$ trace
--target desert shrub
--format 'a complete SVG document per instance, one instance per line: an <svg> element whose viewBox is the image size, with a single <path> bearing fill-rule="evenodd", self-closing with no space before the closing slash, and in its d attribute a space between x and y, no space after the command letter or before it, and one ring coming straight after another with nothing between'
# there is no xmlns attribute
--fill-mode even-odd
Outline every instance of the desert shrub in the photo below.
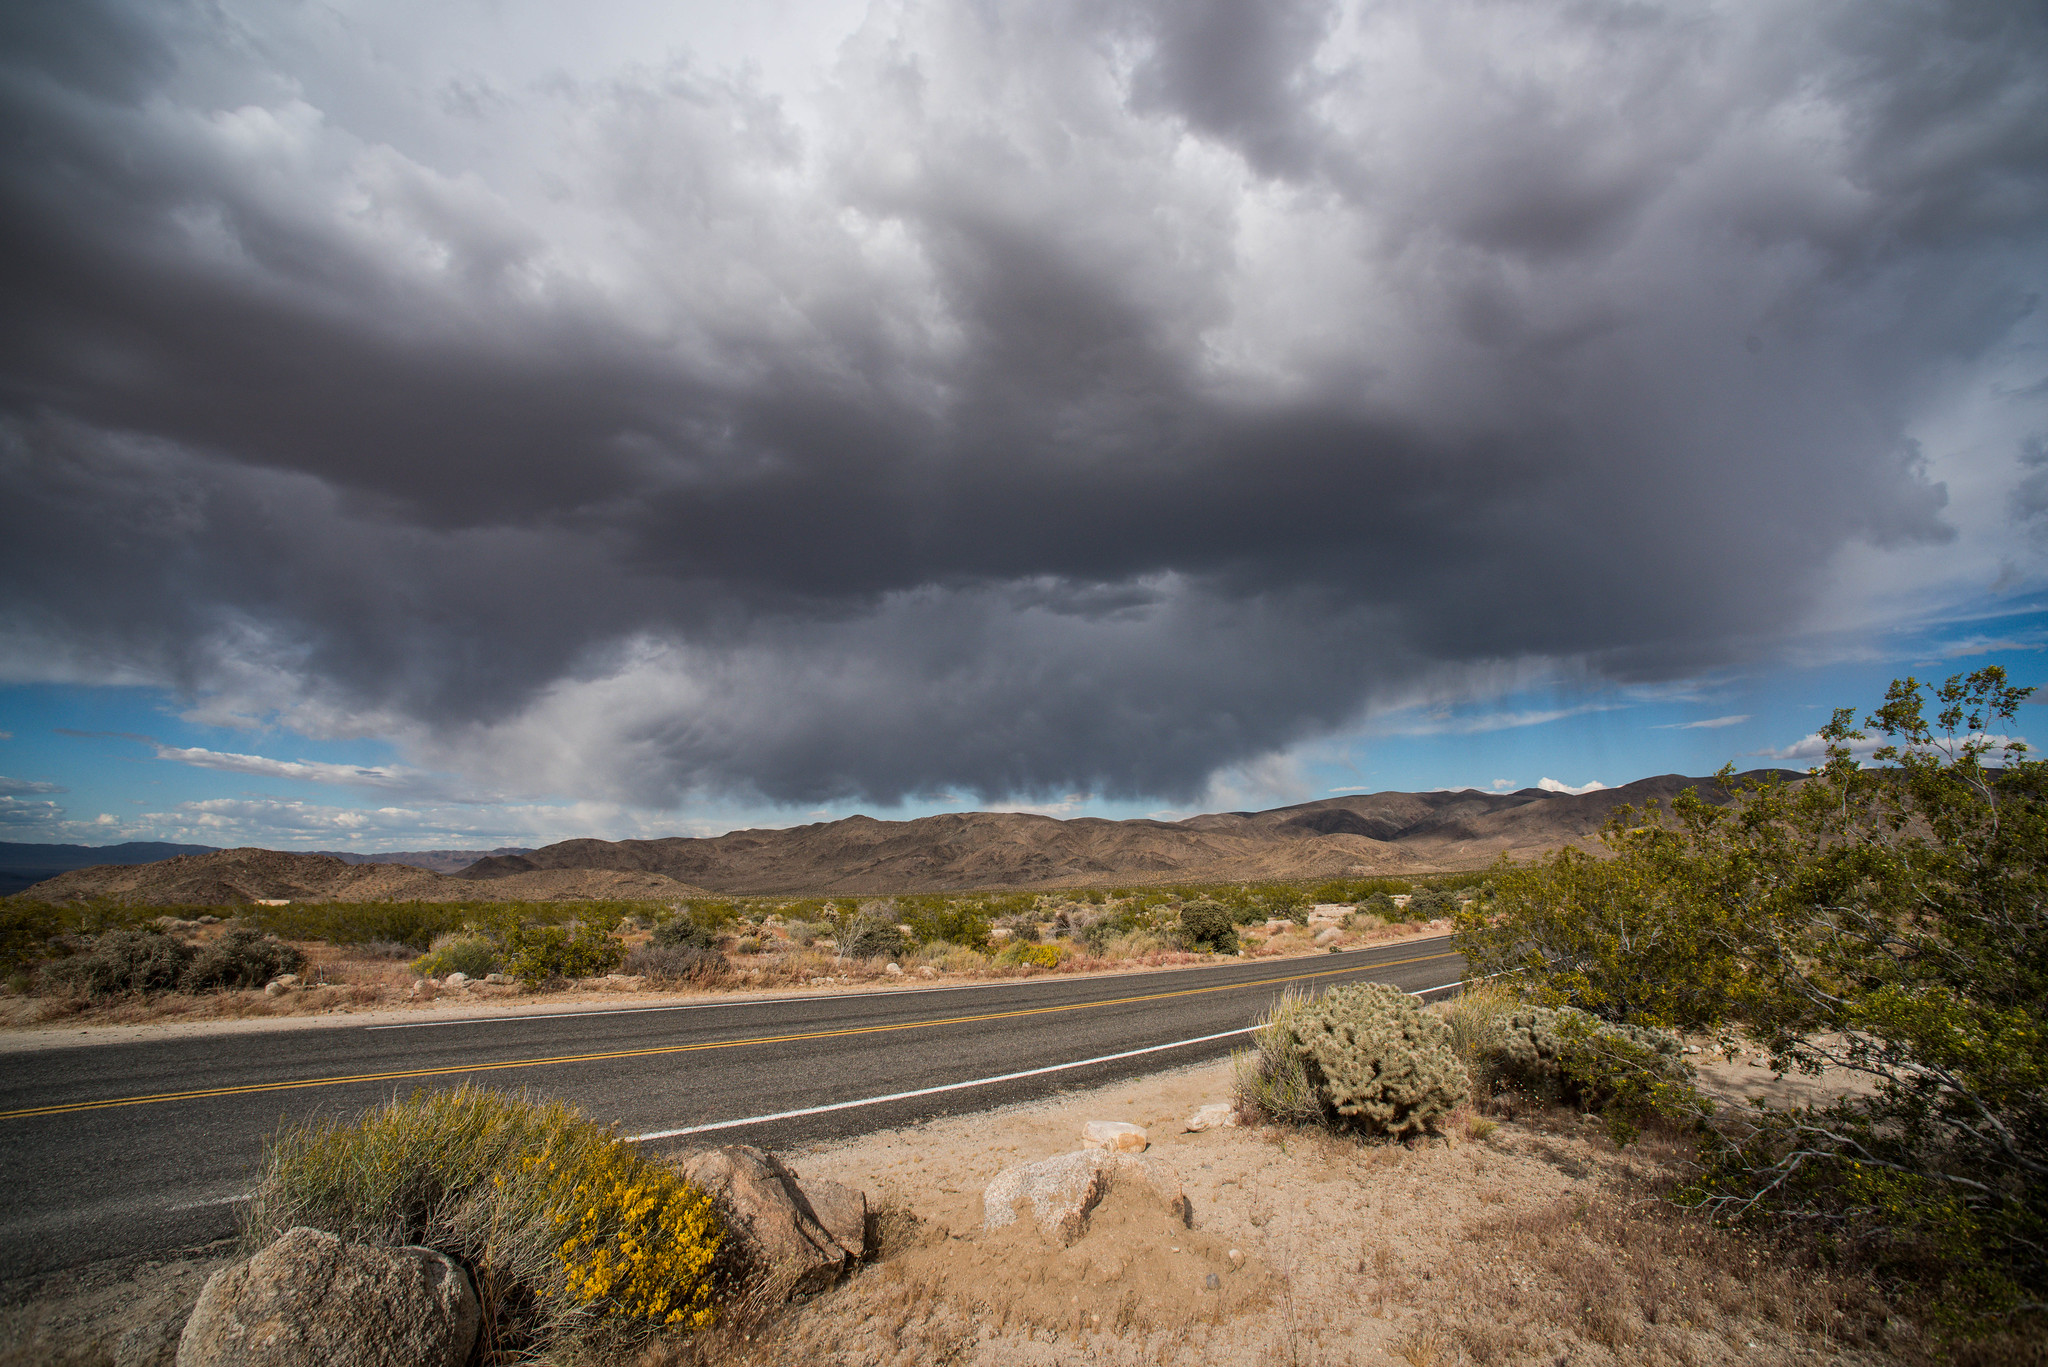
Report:
<svg viewBox="0 0 2048 1367"><path fill-rule="evenodd" d="M1240 946L1230 910L1212 898L1200 898L1183 905L1179 915L1179 936L1190 948L1222 954L1236 954Z"/></svg>
<svg viewBox="0 0 2048 1367"><path fill-rule="evenodd" d="M1497 1021L1498 1041L1491 1056L1495 1075L1545 1099L1570 1102L1603 1115L1617 1144L1629 1142L1648 1119L1659 1116L1676 1121L1699 1117L1703 1110L1677 1035L1665 1030L1605 1021L1574 1008L1523 1007Z"/></svg>
<svg viewBox="0 0 2048 1367"><path fill-rule="evenodd" d="M840 942L840 954L846 958L899 958L906 948L902 933L888 915L870 912L856 917Z"/></svg>
<svg viewBox="0 0 2048 1367"><path fill-rule="evenodd" d="M1009 965L1048 968L1057 968L1062 958L1060 947L1054 944L1040 944L1013 942L1004 947L996 957L996 962Z"/></svg>
<svg viewBox="0 0 2048 1367"><path fill-rule="evenodd" d="M556 1346L603 1327L706 1326L714 1319L712 1272L725 1232L707 1195L561 1103L542 1104L467 1085L455 1091L418 1093L350 1120L294 1125L271 1138L244 1228L247 1243L264 1244L297 1224L317 1227L354 1242L434 1247L471 1270L485 1310L489 1349L502 1359Z"/></svg>
<svg viewBox="0 0 2048 1367"><path fill-rule="evenodd" d="M422 977L441 977L459 971L472 979L484 977L498 969L499 949L488 937L476 934L456 934L437 937L430 952L414 960L411 965L412 971Z"/></svg>
<svg viewBox="0 0 2048 1367"><path fill-rule="evenodd" d="M1165 938L1152 931L1139 929L1127 931L1098 941L1100 948L1095 951L1098 957L1111 960L1124 960L1144 958L1169 951L1172 947Z"/></svg>
<svg viewBox="0 0 2048 1367"><path fill-rule="evenodd" d="M991 962L990 956L980 951L959 945L943 946L937 953L935 964L946 972L972 972L987 968Z"/></svg>
<svg viewBox="0 0 2048 1367"><path fill-rule="evenodd" d="M799 947L810 947L818 937L819 928L816 924L802 919L787 920L785 929L791 943Z"/></svg>
<svg viewBox="0 0 2048 1367"><path fill-rule="evenodd" d="M1393 901L1392 896L1382 890L1374 893L1358 903L1358 913L1374 916L1386 923L1393 923L1401 919L1403 914L1401 908Z"/></svg>
<svg viewBox="0 0 2048 1367"><path fill-rule="evenodd" d="M668 918L657 925L651 936L651 945L667 948L687 948L702 951L711 951L717 949L717 937L710 928L699 923L690 915L679 915Z"/></svg>
<svg viewBox="0 0 2048 1367"><path fill-rule="evenodd" d="M1343 984L1301 1006L1288 1025L1294 1047L1332 1121L1401 1139L1429 1128L1469 1096L1467 1075L1451 1046L1449 1026L1398 989L1382 984Z"/></svg>
<svg viewBox="0 0 2048 1367"><path fill-rule="evenodd" d="M508 971L531 989L554 977L573 978L599 976L616 970L626 956L624 943L592 924L568 926L516 926L507 936Z"/></svg>
<svg viewBox="0 0 2048 1367"><path fill-rule="evenodd" d="M1454 895L1442 889L1434 887L1423 887L1412 894L1405 908L1408 919L1415 921L1433 920L1451 916L1457 912L1459 904Z"/></svg>
<svg viewBox="0 0 2048 1367"><path fill-rule="evenodd" d="M1308 1005L1308 998L1291 987L1266 1012L1252 1036L1252 1048L1233 1052L1234 1099L1241 1113L1280 1124L1303 1125L1322 1123L1326 1117L1325 1102L1309 1073L1305 1057L1296 1047L1296 1026Z"/></svg>
<svg viewBox="0 0 2048 1367"><path fill-rule="evenodd" d="M1009 931L1011 943L1036 943L1040 937L1039 919L1034 911L1004 915L994 923L994 927Z"/></svg>
<svg viewBox="0 0 2048 1367"><path fill-rule="evenodd" d="M41 973L46 984L54 989L74 991L91 998L169 991L177 988L195 954L193 947L158 931L115 929L100 934L88 950L45 966Z"/></svg>
<svg viewBox="0 0 2048 1367"><path fill-rule="evenodd" d="M1504 1048L1503 1029L1506 1019L1524 1005L1514 992L1496 982L1481 982L1466 987L1455 996L1434 1006L1450 1029L1452 1048L1464 1063L1474 1092L1485 1097L1493 1092Z"/></svg>
<svg viewBox="0 0 2048 1367"><path fill-rule="evenodd" d="M709 985L723 981L730 976L730 966L723 953L693 946L673 946L650 944L633 948L624 959L624 972L666 981L687 982Z"/></svg>
<svg viewBox="0 0 2048 1367"><path fill-rule="evenodd" d="M283 973L295 973L304 966L304 955L296 947L267 936L253 927L237 926L198 948L179 979L179 986L185 991L232 990L259 987Z"/></svg>

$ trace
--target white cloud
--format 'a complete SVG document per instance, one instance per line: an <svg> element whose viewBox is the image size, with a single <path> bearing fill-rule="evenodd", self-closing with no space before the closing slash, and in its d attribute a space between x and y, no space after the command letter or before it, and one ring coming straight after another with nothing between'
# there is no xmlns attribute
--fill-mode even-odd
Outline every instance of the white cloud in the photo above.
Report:
<svg viewBox="0 0 2048 1367"><path fill-rule="evenodd" d="M350 786L397 790L418 790L428 779L418 771L398 766L363 766L311 761L284 761L261 756L157 744L155 750L158 758L208 769L248 774L255 776Z"/></svg>
<svg viewBox="0 0 2048 1367"><path fill-rule="evenodd" d="M1683 723L1660 724L1650 729L1716 729L1739 724L1751 720L1751 714L1736 714L1726 716Z"/></svg>
<svg viewBox="0 0 2048 1367"><path fill-rule="evenodd" d="M0 795L0 827L52 826L61 821L64 809L50 801L26 801L11 795Z"/></svg>
<svg viewBox="0 0 2048 1367"><path fill-rule="evenodd" d="M1797 742L1781 748L1769 748L1753 753L1783 761L1811 761L1817 763L1826 760L1829 742L1817 733L1810 733ZM1999 734L1977 734L1958 738L1957 745L1970 740L1982 740L1989 743L1991 756L1996 757L2009 746L2027 744L2024 737ZM1881 735L1867 735L1864 739L1850 743L1851 755L1865 760L1875 751L1893 742Z"/></svg>
<svg viewBox="0 0 2048 1367"><path fill-rule="evenodd" d="M61 793L68 791L65 787L51 782L23 780L0 776L0 795L27 795Z"/></svg>
<svg viewBox="0 0 2048 1367"><path fill-rule="evenodd" d="M1608 785L1596 780L1591 780L1581 785L1573 786L1548 777L1542 777L1535 786L1545 791L1571 795L1580 795L1605 789Z"/></svg>
<svg viewBox="0 0 2048 1367"><path fill-rule="evenodd" d="M1504 778L1496 778L1490 785L1494 792L1506 792L1514 787L1512 780Z"/></svg>

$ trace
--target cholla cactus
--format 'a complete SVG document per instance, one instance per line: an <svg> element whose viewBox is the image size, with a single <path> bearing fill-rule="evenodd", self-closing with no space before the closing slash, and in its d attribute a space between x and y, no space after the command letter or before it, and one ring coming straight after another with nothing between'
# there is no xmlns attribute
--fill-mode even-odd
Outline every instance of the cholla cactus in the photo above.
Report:
<svg viewBox="0 0 2048 1367"><path fill-rule="evenodd" d="M1303 1008L1293 1024L1294 1045L1332 1109L1362 1128L1399 1138L1423 1131L1466 1099L1470 1089L1466 1071L1453 1050L1448 1026L1396 988L1375 983L1337 986Z"/></svg>
<svg viewBox="0 0 2048 1367"><path fill-rule="evenodd" d="M1685 1082L1690 1076L1678 1036L1670 1031L1604 1021L1575 1007L1552 1009L1531 1007L1514 1012L1502 1022L1502 1051L1507 1068L1525 1084L1554 1098L1567 1095L1597 1107L1613 1089L1615 1069L1625 1068L1665 1082Z"/></svg>

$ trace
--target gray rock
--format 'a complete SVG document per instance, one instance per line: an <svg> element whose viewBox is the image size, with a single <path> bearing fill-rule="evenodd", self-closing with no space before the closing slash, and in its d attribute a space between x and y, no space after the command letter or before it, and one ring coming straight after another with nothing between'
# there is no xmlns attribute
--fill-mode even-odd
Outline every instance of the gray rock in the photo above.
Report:
<svg viewBox="0 0 2048 1367"><path fill-rule="evenodd" d="M828 1181L805 1184L773 1154L748 1146L727 1146L685 1156L679 1164L684 1177L714 1198L748 1274L774 1295L794 1297L830 1286L866 1253L866 1202L864 1194Z"/></svg>
<svg viewBox="0 0 2048 1367"><path fill-rule="evenodd" d="M209 1279L180 1338L176 1367L289 1367L317 1363L340 1367L463 1367L474 1348L481 1320L479 1303L466 1275L451 1259L433 1250L348 1244L330 1233L298 1226L249 1259L220 1270Z"/></svg>
<svg viewBox="0 0 2048 1367"><path fill-rule="evenodd" d="M1162 1160L1149 1155L1085 1149L1002 1171L984 1190L984 1229L997 1230L1018 1223L1027 1207L1039 1234L1066 1246L1084 1234L1090 1215L1113 1187L1142 1190L1181 1223L1187 1223L1189 1208L1176 1170Z"/></svg>
<svg viewBox="0 0 2048 1367"><path fill-rule="evenodd" d="M1184 1131L1191 1133L1203 1132L1213 1128L1234 1127L1238 1124L1235 1106L1228 1102L1207 1103L1190 1115L1184 1123Z"/></svg>

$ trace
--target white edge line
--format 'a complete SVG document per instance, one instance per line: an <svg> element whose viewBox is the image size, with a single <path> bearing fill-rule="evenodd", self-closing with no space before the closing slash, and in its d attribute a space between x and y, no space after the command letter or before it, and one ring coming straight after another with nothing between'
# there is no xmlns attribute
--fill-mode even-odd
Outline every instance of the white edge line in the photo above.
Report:
<svg viewBox="0 0 2048 1367"><path fill-rule="evenodd" d="M837 1103L626 1136L626 1142L638 1143L815 1115L1012 1081L1195 1045L1252 1033L1258 1026L1249 1026L1229 1031L1033 1069ZM1406 993L1417 997L1463 985L1461 981Z"/></svg>
<svg viewBox="0 0 2048 1367"><path fill-rule="evenodd" d="M173 1212L184 1211L250 1202L254 1200L253 1192L223 1197L175 1204L165 1208Z"/></svg>
<svg viewBox="0 0 2048 1367"><path fill-rule="evenodd" d="M626 1141L635 1143L819 1114L1017 1080L1248 1034L1257 1027L1253 1026L1098 1057L1046 1066L1029 1070L801 1109L628 1136Z"/></svg>
<svg viewBox="0 0 2048 1367"><path fill-rule="evenodd" d="M815 993L806 995L673 1004L643 1007L601 1007L575 1011L462 1018L453 1020L392 1023L360 1027L367 1031L450 1027L638 1014L840 1000L849 997L912 995L1055 984L1075 980L1053 976L913 988L882 988L874 991L847 993ZM1233 966L1195 964L1146 971L1156 973ZM1409 944L1418 945L1451 937L1447 935L1418 938ZM1366 946L1343 953L1366 953L1386 946ZM1088 977L1109 977L1112 972Z"/></svg>

